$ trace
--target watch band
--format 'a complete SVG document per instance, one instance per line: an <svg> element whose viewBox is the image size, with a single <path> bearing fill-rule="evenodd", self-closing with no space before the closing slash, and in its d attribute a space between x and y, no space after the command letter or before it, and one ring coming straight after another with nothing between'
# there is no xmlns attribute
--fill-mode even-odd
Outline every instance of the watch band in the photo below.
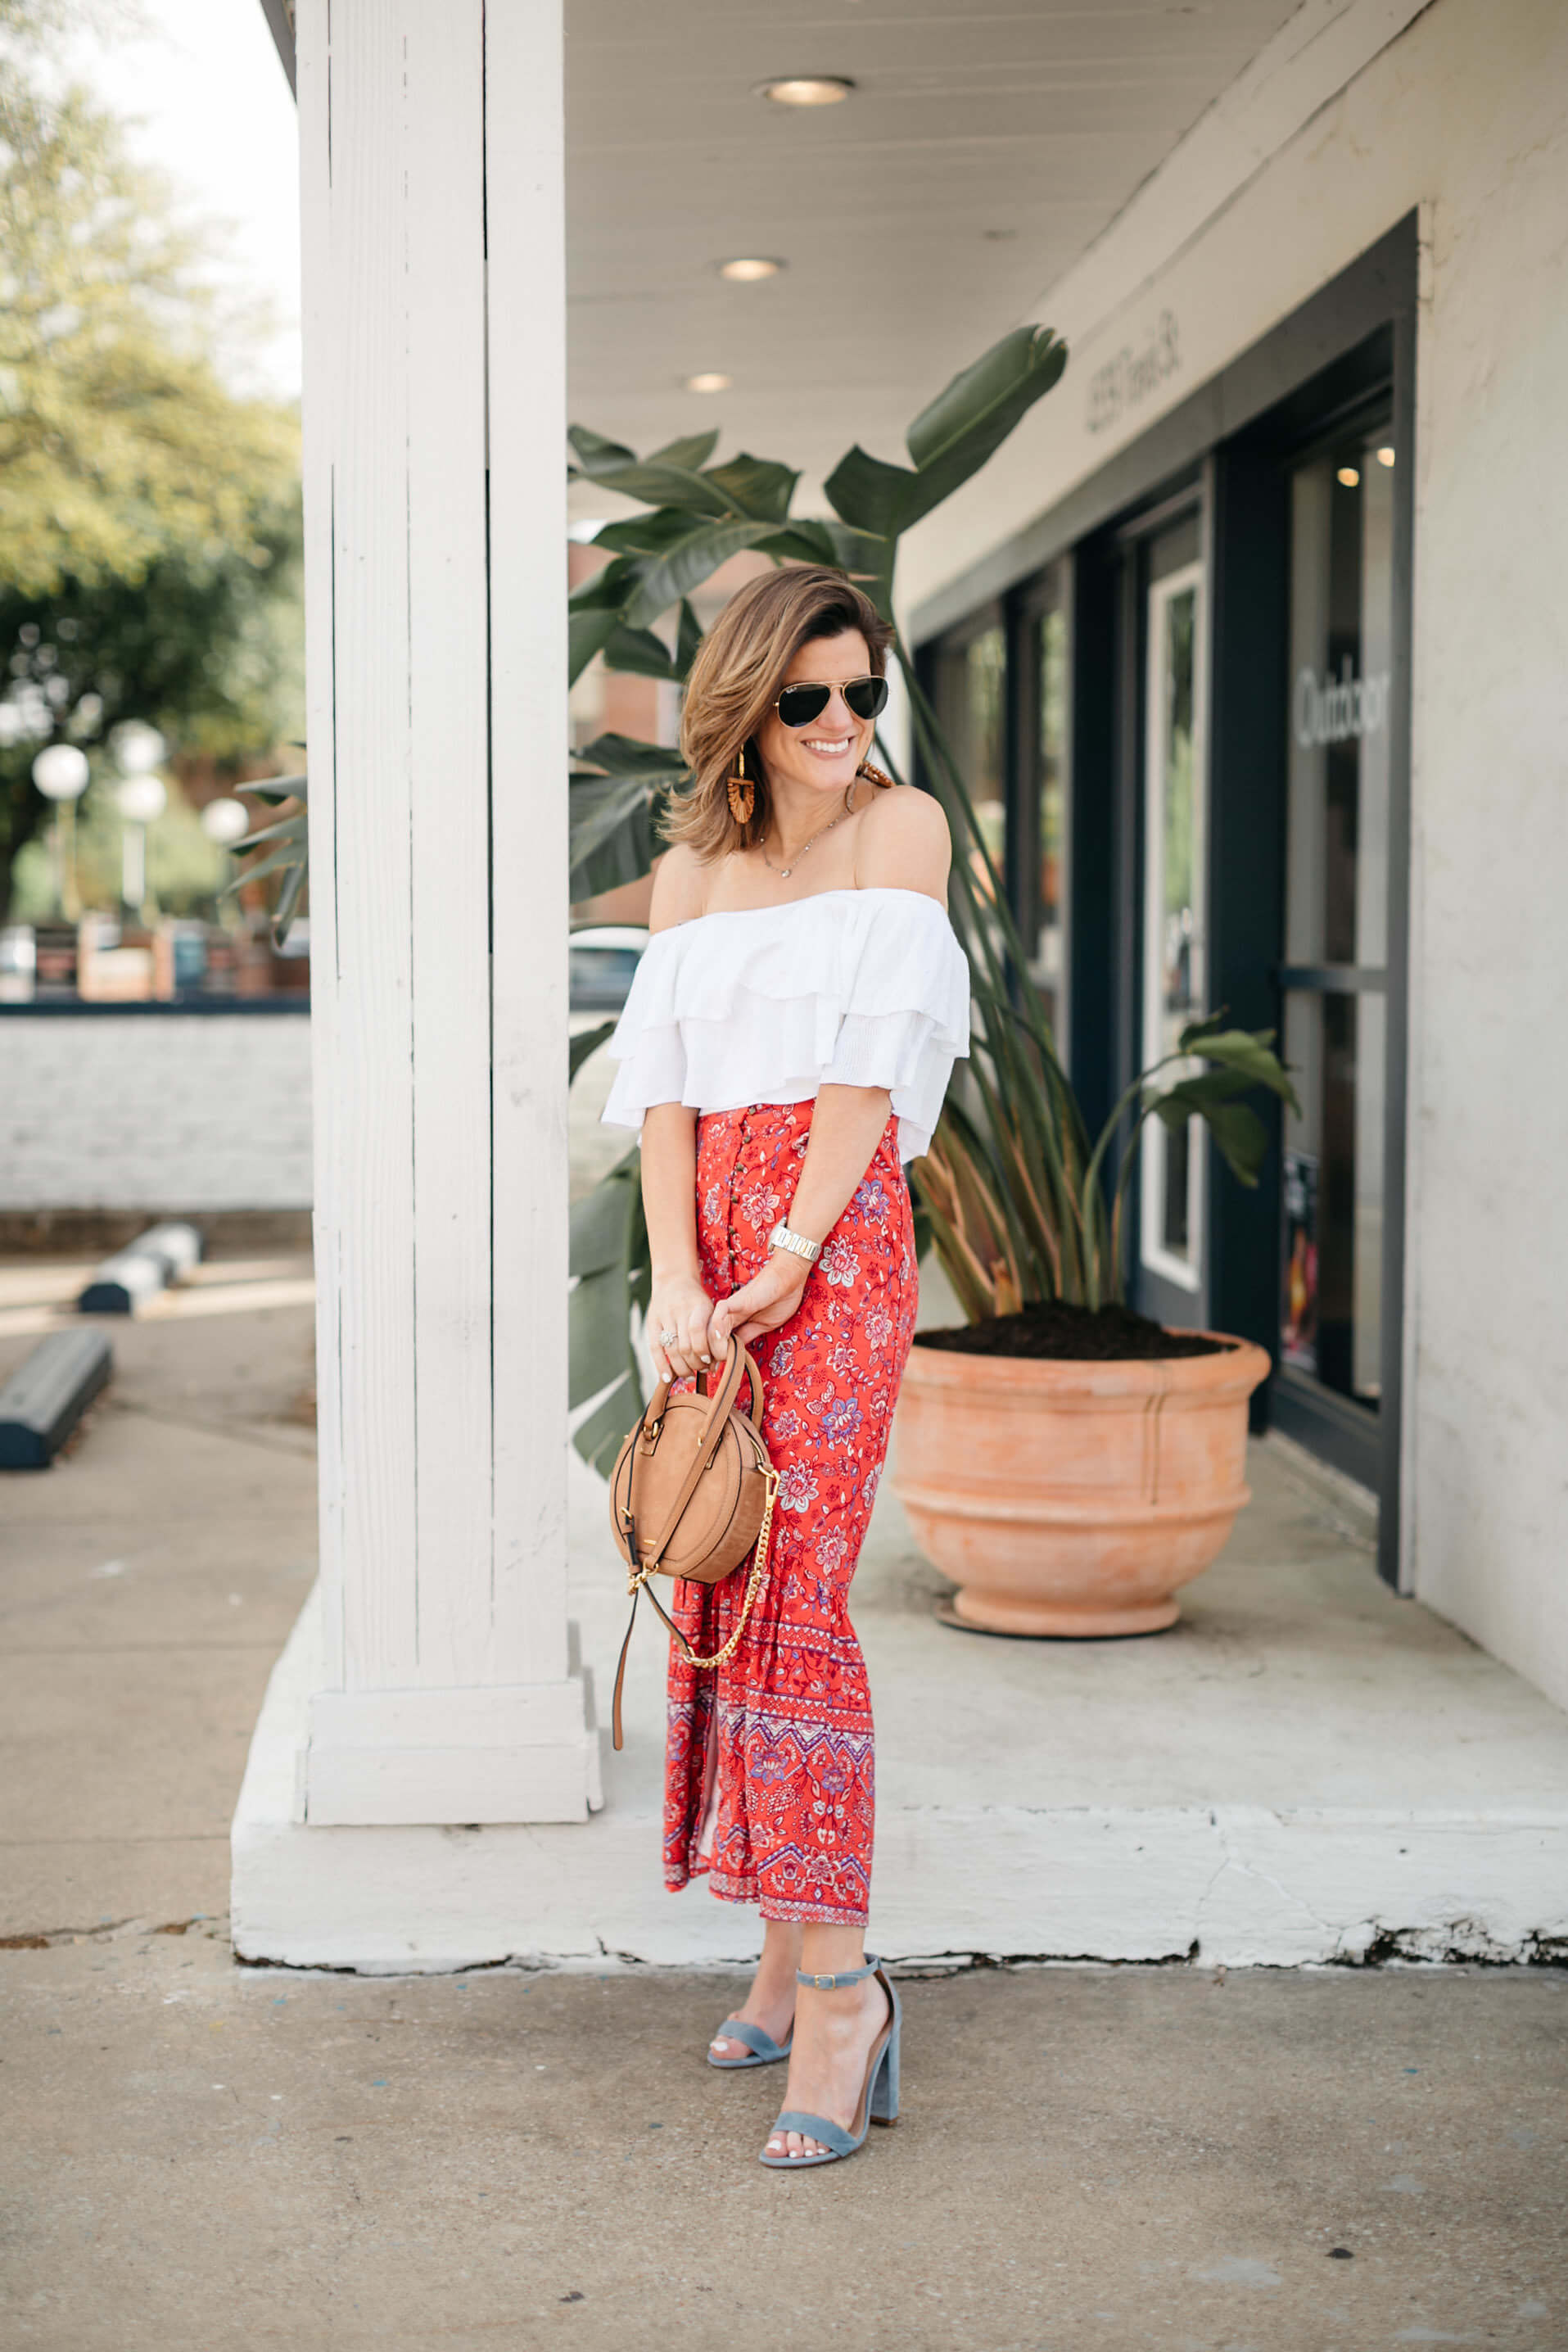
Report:
<svg viewBox="0 0 1568 2352"><path fill-rule="evenodd" d="M822 1244L793 1232L784 1222L780 1221L773 1228L768 1237L768 1250L783 1249L798 1256L809 1264L814 1263L821 1255Z"/></svg>

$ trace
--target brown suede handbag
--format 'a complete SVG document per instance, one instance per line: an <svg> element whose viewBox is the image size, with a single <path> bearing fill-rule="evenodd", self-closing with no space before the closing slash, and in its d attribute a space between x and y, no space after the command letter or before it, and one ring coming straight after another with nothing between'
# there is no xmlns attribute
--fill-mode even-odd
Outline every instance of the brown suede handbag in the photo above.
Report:
<svg viewBox="0 0 1568 2352"><path fill-rule="evenodd" d="M654 1573L716 1584L755 1555L739 1620L725 1646L710 1658L697 1656L650 1588L649 1598L691 1666L709 1671L726 1663L740 1641L765 1572L779 1478L760 1432L765 1391L754 1360L732 1333L720 1381L710 1396L696 1391L672 1395L670 1381L661 1382L619 1452L610 1483L612 1528L617 1547L627 1564L632 1608L617 1669L612 1706L613 1748L622 1748L622 1695L628 1651L640 1594ZM750 1414L737 1402L744 1375L749 1381Z"/></svg>

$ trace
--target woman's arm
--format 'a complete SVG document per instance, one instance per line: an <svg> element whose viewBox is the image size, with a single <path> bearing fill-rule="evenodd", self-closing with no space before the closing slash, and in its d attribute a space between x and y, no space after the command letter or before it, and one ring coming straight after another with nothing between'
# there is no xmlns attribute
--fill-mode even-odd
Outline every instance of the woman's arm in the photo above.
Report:
<svg viewBox="0 0 1568 2352"><path fill-rule="evenodd" d="M890 1094L883 1088L823 1085L817 1097L807 1152L787 1222L791 1231L817 1243L825 1240L864 1175L890 1115ZM712 1309L707 1343L713 1354L722 1354L733 1329L743 1342L788 1320L795 1311L810 1267L790 1251L773 1250L758 1274Z"/></svg>
<svg viewBox="0 0 1568 2352"><path fill-rule="evenodd" d="M817 1096L809 1144L787 1221L791 1231L821 1243L836 1224L871 1162L891 1111L891 1096L885 1088L824 1084ZM856 887L909 888L945 902L951 839L940 804L923 792L904 788L882 792L863 814L856 844ZM794 1313L810 1268L791 1252L772 1251L759 1274L713 1309L707 1340L713 1353L722 1352L732 1329L743 1341L782 1324Z"/></svg>
<svg viewBox="0 0 1568 2352"><path fill-rule="evenodd" d="M709 1361L707 1329L713 1302L701 1284L695 1225L695 1110L676 1101L652 1106L644 1114L641 1141L641 1181L651 1255L651 1293L645 1328L652 1360L661 1381L696 1372ZM701 877L695 857L679 845L663 856L656 865L648 920L651 932L669 928L701 913ZM667 1349L657 1337L667 1328L677 1336Z"/></svg>

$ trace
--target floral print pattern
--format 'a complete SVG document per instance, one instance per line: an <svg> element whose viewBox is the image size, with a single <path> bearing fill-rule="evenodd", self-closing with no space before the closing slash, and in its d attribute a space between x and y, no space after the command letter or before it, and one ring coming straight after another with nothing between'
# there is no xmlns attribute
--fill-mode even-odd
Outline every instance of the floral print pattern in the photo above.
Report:
<svg viewBox="0 0 1568 2352"><path fill-rule="evenodd" d="M915 1328L917 1281L910 1199L891 1115L870 1167L809 1275L794 1316L751 1345L766 1387L763 1432L781 1479L766 1579L740 1644L719 1670L691 1669L671 1644L664 1825L665 1880L673 1889L705 1873L721 1899L759 1903L765 1917L861 1925L868 1911L874 1815L873 1730L864 1662L847 1612L848 1593L883 1463L894 1404ZM761 1267L771 1226L788 1213L809 1141L813 1102L706 1113L697 1122L698 1240L703 1283L715 1300L729 1295ZM727 1642L746 1588L749 1560L716 1587L677 1581L672 1614L700 1655Z"/></svg>

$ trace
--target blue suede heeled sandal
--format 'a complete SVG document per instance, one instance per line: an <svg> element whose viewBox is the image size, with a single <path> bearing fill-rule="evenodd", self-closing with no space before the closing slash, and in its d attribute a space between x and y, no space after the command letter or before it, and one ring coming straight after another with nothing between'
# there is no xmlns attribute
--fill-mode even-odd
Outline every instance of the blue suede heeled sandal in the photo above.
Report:
<svg viewBox="0 0 1568 2352"><path fill-rule="evenodd" d="M707 2063L718 2070L739 2070L771 2064L788 2059L793 2038L793 2026L789 2039L781 2045L759 2027L739 2019L726 2019L716 2039L736 2040L745 2044L751 2054L741 2057L720 2057L714 2054L711 2044L707 2053Z"/></svg>
<svg viewBox="0 0 1568 2352"><path fill-rule="evenodd" d="M894 2126L899 2115L901 2009L897 1992L879 1961L873 1956L860 1969L828 1975L797 1971L798 1985L827 1990L850 1986L874 1975L888 1999L890 2012L869 2053L866 2075L852 2123L847 2130L825 2117L802 2111L786 2110L779 2114L769 2137L791 2130L821 2143L822 2152L811 2155L770 2154L765 2146L758 2161L771 2168L801 2169L839 2160L854 2154L864 2143L872 2123Z"/></svg>

